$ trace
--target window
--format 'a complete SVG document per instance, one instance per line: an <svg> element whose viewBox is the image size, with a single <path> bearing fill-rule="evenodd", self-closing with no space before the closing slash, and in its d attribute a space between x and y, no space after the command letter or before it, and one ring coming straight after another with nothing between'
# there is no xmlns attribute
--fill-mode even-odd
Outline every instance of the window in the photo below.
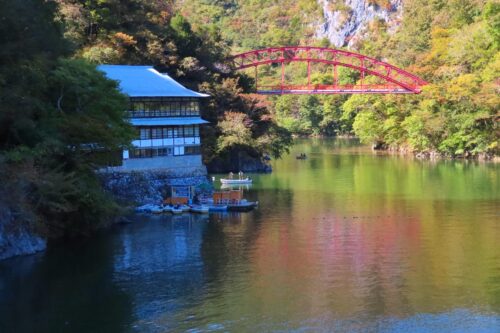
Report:
<svg viewBox="0 0 500 333"><path fill-rule="evenodd" d="M172 156L173 154L173 147L161 147L159 148L142 148L130 149L129 154L130 158L148 158L155 157L168 156Z"/></svg>
<svg viewBox="0 0 500 333"><path fill-rule="evenodd" d="M161 139L162 137L162 128L152 128L151 131L152 135L151 133L152 139Z"/></svg>
<svg viewBox="0 0 500 333"><path fill-rule="evenodd" d="M194 135L194 130L193 126L184 126L184 137L193 137Z"/></svg>
<svg viewBox="0 0 500 333"><path fill-rule="evenodd" d="M131 98L129 111L130 117L167 117L190 116L195 116L199 115L199 101L195 98L180 98L158 97L156 98Z"/></svg>
<svg viewBox="0 0 500 333"><path fill-rule="evenodd" d="M184 147L184 154L187 155L197 155L201 154L201 147L199 146L188 146Z"/></svg>
<svg viewBox="0 0 500 333"><path fill-rule="evenodd" d="M147 139L151 139L151 133L149 128L140 128L140 139L143 140Z"/></svg>
<svg viewBox="0 0 500 333"><path fill-rule="evenodd" d="M186 138L198 137L200 136L198 124L191 126L173 126L151 127L140 127L136 128L138 138L142 140L159 139L175 138L179 138L188 137Z"/></svg>

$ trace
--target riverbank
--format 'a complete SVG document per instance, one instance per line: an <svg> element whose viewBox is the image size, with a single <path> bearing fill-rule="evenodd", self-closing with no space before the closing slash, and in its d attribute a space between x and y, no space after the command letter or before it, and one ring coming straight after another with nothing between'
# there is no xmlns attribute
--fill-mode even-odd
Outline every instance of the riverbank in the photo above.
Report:
<svg viewBox="0 0 500 333"><path fill-rule="evenodd" d="M436 150L418 151L404 145L398 146L390 146L384 143L372 143L371 146L372 150L376 152L384 152L393 155L398 155L420 159L437 160L445 159L452 160L470 160L485 161L500 162L500 155L498 153L479 153L475 154L468 152L452 155L440 152ZM303 135L293 134L294 139L340 139L359 140L359 138L354 135L346 134L334 136L318 135Z"/></svg>
<svg viewBox="0 0 500 333"><path fill-rule="evenodd" d="M212 185L207 176L207 169L203 166L196 168L180 168L167 170L127 171L117 171L112 169L102 170L98 173L103 189L112 195L115 200L122 208L123 214L132 211L135 207L146 204L160 203L167 195L166 191L169 186L193 186L200 193L212 190ZM23 255L28 255L45 250L49 241L48 237L37 230L36 225L37 218L26 208L21 207L18 203L0 199L0 260ZM117 216L108 224L112 225L123 221L123 216Z"/></svg>
<svg viewBox="0 0 500 333"><path fill-rule="evenodd" d="M493 154L484 153L472 154L467 152L462 154L451 155L439 152L435 150L425 151L415 151L408 147L403 146L397 147L388 147L385 145L372 145L372 151L385 152L389 154L399 155L404 156L408 156L423 160L462 160L500 162L500 156Z"/></svg>

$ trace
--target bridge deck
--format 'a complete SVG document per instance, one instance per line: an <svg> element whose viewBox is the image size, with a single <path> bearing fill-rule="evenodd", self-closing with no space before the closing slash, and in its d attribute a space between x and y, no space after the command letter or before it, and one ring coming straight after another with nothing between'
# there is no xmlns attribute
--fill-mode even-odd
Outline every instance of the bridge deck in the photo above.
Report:
<svg viewBox="0 0 500 333"><path fill-rule="evenodd" d="M411 94L420 93L420 89L410 90L398 86L388 85L302 85L285 85L281 86L257 86L257 94L275 95L288 94Z"/></svg>
<svg viewBox="0 0 500 333"><path fill-rule="evenodd" d="M301 90L283 89L283 90L279 89L275 90L257 90L257 94L270 95L295 94L297 95L302 94L415 94L415 92L402 89L375 89L371 90L355 89L327 89L325 90L317 89Z"/></svg>

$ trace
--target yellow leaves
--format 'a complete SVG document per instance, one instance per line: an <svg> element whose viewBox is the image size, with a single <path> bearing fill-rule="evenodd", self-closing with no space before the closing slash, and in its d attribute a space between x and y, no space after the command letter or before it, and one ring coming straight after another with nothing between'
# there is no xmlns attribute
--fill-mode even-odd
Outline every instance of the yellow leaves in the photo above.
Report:
<svg viewBox="0 0 500 333"><path fill-rule="evenodd" d="M495 54L493 46L493 37L489 34L485 23L481 21L467 26L463 28L453 35L452 39L450 42L448 52L449 62L453 64L462 65L466 66L470 71L482 68L490 61Z"/></svg>
<svg viewBox="0 0 500 333"><path fill-rule="evenodd" d="M465 74L455 78L449 82L446 87L447 93L447 98L452 101L460 101L464 99L468 99L478 92L480 88L480 79L474 74Z"/></svg>
<svg viewBox="0 0 500 333"><path fill-rule="evenodd" d="M118 32L114 34L114 41L118 44L122 46L132 46L136 44L138 42L133 38L134 37L127 34L120 32Z"/></svg>
<svg viewBox="0 0 500 333"><path fill-rule="evenodd" d="M431 48L429 52L424 55L422 59L422 63L426 65L435 70L440 66L446 63L446 59L449 45L451 40L450 36L452 31L438 27L431 30Z"/></svg>
<svg viewBox="0 0 500 333"><path fill-rule="evenodd" d="M236 145L252 145L252 133L250 127L246 125L251 125L251 121L244 113L234 112L226 112L224 115L224 119L217 124L222 133L217 142L218 149L219 153L226 149Z"/></svg>

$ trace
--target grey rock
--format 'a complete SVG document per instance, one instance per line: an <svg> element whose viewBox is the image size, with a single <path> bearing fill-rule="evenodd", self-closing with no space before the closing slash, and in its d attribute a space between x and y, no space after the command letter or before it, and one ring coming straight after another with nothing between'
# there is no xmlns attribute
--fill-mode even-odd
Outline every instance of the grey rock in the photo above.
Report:
<svg viewBox="0 0 500 333"><path fill-rule="evenodd" d="M323 8L324 18L324 23L320 24L316 32L317 37L322 38L328 38L334 46L339 47L346 46L350 49L358 38L362 38L366 28L370 22L376 19L381 19L385 21L389 28L389 32L394 32L401 20L403 9L403 0L390 0L390 8L383 8L373 4L369 4L366 0L344 0L343 2L349 10L345 11L336 10L332 11L331 6L332 0L318 0L319 5Z"/></svg>
<svg viewBox="0 0 500 333"><path fill-rule="evenodd" d="M37 252L45 250L46 246L46 240L35 233L28 223L17 221L15 215L11 208L0 201L0 260L6 259L12 257L22 255L33 254Z"/></svg>

